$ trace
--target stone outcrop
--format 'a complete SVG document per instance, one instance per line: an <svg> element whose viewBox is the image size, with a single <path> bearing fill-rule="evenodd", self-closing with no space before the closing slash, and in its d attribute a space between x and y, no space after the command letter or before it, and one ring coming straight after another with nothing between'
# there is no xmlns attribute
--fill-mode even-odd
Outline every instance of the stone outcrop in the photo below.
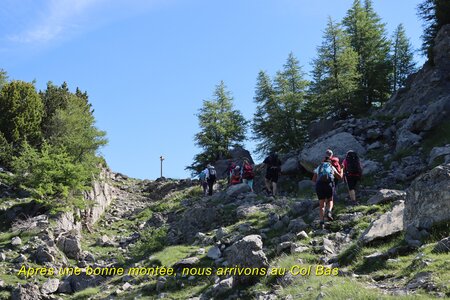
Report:
<svg viewBox="0 0 450 300"><path fill-rule="evenodd" d="M390 202L398 200L403 200L406 196L406 191L387 189L380 189L375 195L371 197L368 201L369 204L377 204Z"/></svg>
<svg viewBox="0 0 450 300"><path fill-rule="evenodd" d="M231 157L228 159L222 159L215 162L214 163L215 168L217 173L217 175L216 175L218 179L223 179L227 177L227 170L230 163L233 162L237 164L238 165L242 165L243 158L247 158L251 164L254 164L253 160L249 151L241 147L236 147L229 151L229 153Z"/></svg>
<svg viewBox="0 0 450 300"><path fill-rule="evenodd" d="M313 171L316 166L322 161L325 155L326 150L330 147L333 151L335 156L341 157L345 157L348 150L352 150L356 151L360 155L364 154L366 151L359 141L351 134L346 132L341 132L336 134L332 135L309 146L304 148L301 152L298 159L303 167L309 171Z"/></svg>
<svg viewBox="0 0 450 300"><path fill-rule="evenodd" d="M98 180L95 181L91 190L85 194L85 199L93 203L91 207L84 212L84 215L88 224L91 225L95 223L99 219L106 209L111 203L114 198L114 187L108 181L115 176L110 170L103 169Z"/></svg>
<svg viewBox="0 0 450 300"><path fill-rule="evenodd" d="M382 239L403 231L403 214L405 207L404 201L398 201L397 205L393 206L392 210L382 215L376 220L374 221L360 238L361 242L368 243L378 239Z"/></svg>
<svg viewBox="0 0 450 300"><path fill-rule="evenodd" d="M418 228L428 228L436 223L450 220L450 164L445 164L436 167L430 171L422 175L415 179L407 190L405 206L404 219L405 226L412 225Z"/></svg>

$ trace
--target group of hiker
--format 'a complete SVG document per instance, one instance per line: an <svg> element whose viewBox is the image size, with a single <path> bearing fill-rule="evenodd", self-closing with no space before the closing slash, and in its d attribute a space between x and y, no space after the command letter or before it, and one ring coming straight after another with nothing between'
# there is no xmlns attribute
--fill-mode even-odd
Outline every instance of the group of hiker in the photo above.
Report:
<svg viewBox="0 0 450 300"><path fill-rule="evenodd" d="M336 194L337 186L342 179L345 182L348 189L350 201L351 205L357 205L355 188L362 175L362 167L358 156L355 151L349 150L341 164L338 157L333 155L332 149L327 149L323 160L313 171L314 174L312 180L315 184L315 189L319 202L319 207L320 225L323 227L326 218L332 222L333 218L332 211ZM225 175L229 185L234 185L244 183L248 185L253 193L253 183L255 175L254 170L254 165L250 163L249 158L243 158L241 165L237 164L231 160L228 161L228 166L223 175ZM277 184L279 176L281 173L281 162L276 152L271 154L262 161L266 165L265 184L265 191L268 196L277 196ZM198 175L202 186L204 195L212 195L213 191L213 186L217 179L217 175L214 165L208 164L206 168Z"/></svg>
<svg viewBox="0 0 450 300"><path fill-rule="evenodd" d="M345 158L342 162L342 164L339 163L339 158L333 155L333 150L327 149L323 160L314 170L314 174L312 180L315 184L316 193L319 200L319 210L320 226L323 227L325 222L325 217L332 222L333 218L332 211L336 194L337 186L340 180L344 180L347 186L351 205L357 205L355 189L357 183L360 179L362 175L362 167L358 156L356 152L351 150L348 151Z"/></svg>

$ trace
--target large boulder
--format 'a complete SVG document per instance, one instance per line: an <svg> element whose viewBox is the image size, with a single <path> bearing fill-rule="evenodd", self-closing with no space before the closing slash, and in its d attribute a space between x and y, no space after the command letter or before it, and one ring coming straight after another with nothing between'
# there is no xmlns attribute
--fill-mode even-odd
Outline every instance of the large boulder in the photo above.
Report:
<svg viewBox="0 0 450 300"><path fill-rule="evenodd" d="M406 149L410 148L410 147L418 145L422 138L418 135L411 132L405 129L404 129L397 132L396 149L395 147L396 152L399 152Z"/></svg>
<svg viewBox="0 0 450 300"><path fill-rule="evenodd" d="M233 198L243 193L250 192L251 190L248 184L244 183L239 183L241 184L231 185L231 186L227 188L226 193L227 197Z"/></svg>
<svg viewBox="0 0 450 300"><path fill-rule="evenodd" d="M38 300L43 299L43 297L38 286L32 283L27 283L23 285L20 285L16 288L13 291L11 297L12 300Z"/></svg>
<svg viewBox="0 0 450 300"><path fill-rule="evenodd" d="M69 258L76 259L80 258L82 252L80 239L78 235L74 235L69 233L70 234L59 236L61 237L57 238L56 243L57 247Z"/></svg>
<svg viewBox="0 0 450 300"><path fill-rule="evenodd" d="M289 157L281 166L281 173L284 174L297 174L300 169L300 165L297 157Z"/></svg>
<svg viewBox="0 0 450 300"><path fill-rule="evenodd" d="M308 147L304 148L301 152L298 158L299 161L302 166L309 171L312 172L317 165L322 161L325 155L326 150L329 148L333 150L335 156L342 158L346 155L347 151L351 150L355 151L360 155L366 154L366 150L361 144L354 136L349 133L345 132L341 132L330 136L320 141L314 143Z"/></svg>
<svg viewBox="0 0 450 300"><path fill-rule="evenodd" d="M241 147L236 147L229 151L229 155L232 156L228 159L223 159L217 160L214 164L215 170L216 168L217 175L216 175L218 179L223 179L227 177L227 170L230 163L233 162L237 164L238 165L242 165L243 159L247 158L251 164L254 164L253 160L249 151Z"/></svg>
<svg viewBox="0 0 450 300"><path fill-rule="evenodd" d="M374 204L385 203L394 201L399 200L403 200L406 196L406 192L401 190L385 189L380 189L375 195L371 197L368 201L369 204Z"/></svg>
<svg viewBox="0 0 450 300"><path fill-rule="evenodd" d="M436 223L450 220L450 164L443 164L416 178L407 190L404 217L405 229L408 225L412 225L418 228L428 228Z"/></svg>
<svg viewBox="0 0 450 300"><path fill-rule="evenodd" d="M429 159L428 164L431 166L437 158L444 156L446 160L448 159L450 162L450 144L447 145L442 147L435 147L431 150ZM446 162L447 164L447 161L444 161Z"/></svg>
<svg viewBox="0 0 450 300"><path fill-rule="evenodd" d="M398 201L398 202L392 209L392 210L382 215L370 225L368 229L364 232L360 239L364 243L368 243L378 239L383 239L392 235L400 232L404 230L403 223L403 215L405 207L404 201Z"/></svg>
<svg viewBox="0 0 450 300"><path fill-rule="evenodd" d="M261 236L257 235L250 235L241 239L225 250L225 256L230 266L237 266L241 268L256 268L254 269L268 268L269 264L268 260L263 250L263 244ZM253 281L255 278L251 276L244 276L240 277L236 277L237 282L246 283Z"/></svg>

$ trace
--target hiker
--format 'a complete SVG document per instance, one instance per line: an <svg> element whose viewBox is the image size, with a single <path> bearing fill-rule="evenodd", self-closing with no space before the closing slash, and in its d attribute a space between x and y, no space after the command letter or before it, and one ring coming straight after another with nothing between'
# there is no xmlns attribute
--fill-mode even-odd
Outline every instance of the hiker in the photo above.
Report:
<svg viewBox="0 0 450 300"><path fill-rule="evenodd" d="M253 166L252 166L247 158L244 158L243 160L242 175L243 182L249 185L252 193L253 191L253 183L254 175Z"/></svg>
<svg viewBox="0 0 450 300"><path fill-rule="evenodd" d="M263 162L267 166L265 179L265 183L267 191L268 194L271 195L276 196L277 192L277 182L279 177L280 171L281 162L278 157L278 155L274 152L272 152Z"/></svg>
<svg viewBox="0 0 450 300"><path fill-rule="evenodd" d="M333 155L333 151L330 149L328 149L327 148L325 157L329 157L331 159L331 163L333 167L337 170L338 173L341 173L341 166L339 162L339 158ZM333 197L333 201L337 201L337 186L339 182L339 179L335 177L334 180Z"/></svg>
<svg viewBox="0 0 450 300"><path fill-rule="evenodd" d="M230 185L233 185L241 183L241 170L239 166L236 166L232 172L232 174L230 180Z"/></svg>
<svg viewBox="0 0 450 300"><path fill-rule="evenodd" d="M314 170L314 174L312 180L316 185L316 193L318 197L319 201L319 208L320 226L323 230L324 226L324 216L326 215L327 219L331 221L333 220L332 212L333 206L333 198L334 180L335 178L342 179L342 169L340 173L332 165L331 157L325 157L324 161Z"/></svg>
<svg viewBox="0 0 450 300"><path fill-rule="evenodd" d="M347 185L352 206L353 205L357 205L359 204L356 199L356 194L355 189L357 182L361 179L362 175L362 167L358 155L355 151L349 150L346 155L346 158L343 160L342 165L344 173L344 178Z"/></svg>
<svg viewBox="0 0 450 300"><path fill-rule="evenodd" d="M204 170L200 172L199 176L200 184L202 187L203 191L203 195L205 196L207 195L207 191L208 185L206 175L207 177L208 170L206 167Z"/></svg>
<svg viewBox="0 0 450 300"><path fill-rule="evenodd" d="M232 174L233 171L236 166L232 159L228 159L228 164L226 169L222 175L226 175L227 180L227 184L230 185L231 178Z"/></svg>
<svg viewBox="0 0 450 300"><path fill-rule="evenodd" d="M213 186L216 181L216 171L214 167L210 164L208 164L207 167L207 172L206 176L208 187L208 195L211 196L213 192Z"/></svg>

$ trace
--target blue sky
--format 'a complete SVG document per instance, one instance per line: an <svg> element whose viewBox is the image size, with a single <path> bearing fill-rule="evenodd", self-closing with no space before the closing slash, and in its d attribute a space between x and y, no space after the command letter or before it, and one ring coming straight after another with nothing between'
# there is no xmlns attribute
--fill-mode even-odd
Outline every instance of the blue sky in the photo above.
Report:
<svg viewBox="0 0 450 300"><path fill-rule="evenodd" d="M94 108L98 128L107 131L109 144L101 150L111 168L132 177L154 179L159 177L159 156L165 155L164 172L165 177L184 178L190 176L183 168L190 164L194 155L200 151L193 143L194 134L199 131L196 114L204 99L210 99L216 85L223 80L234 98L236 108L240 109L247 119L251 119L255 108L253 100L257 74L263 69L272 76L281 69L291 51L298 58L305 72L309 71L329 15L340 22L353 0L229 0L225 1L197 0L191 1L165 0L3 0L0 6L0 67L7 71L10 79L35 80L37 89L44 89L48 80L59 85L65 80L72 91L77 87L87 91ZM399 23L403 23L414 47L419 48L421 43L422 23L416 15L416 8L420 0L374 0L374 8L386 24L390 36ZM252 151L255 143L248 141L245 145ZM425 59L418 54L416 59L421 65Z"/></svg>

